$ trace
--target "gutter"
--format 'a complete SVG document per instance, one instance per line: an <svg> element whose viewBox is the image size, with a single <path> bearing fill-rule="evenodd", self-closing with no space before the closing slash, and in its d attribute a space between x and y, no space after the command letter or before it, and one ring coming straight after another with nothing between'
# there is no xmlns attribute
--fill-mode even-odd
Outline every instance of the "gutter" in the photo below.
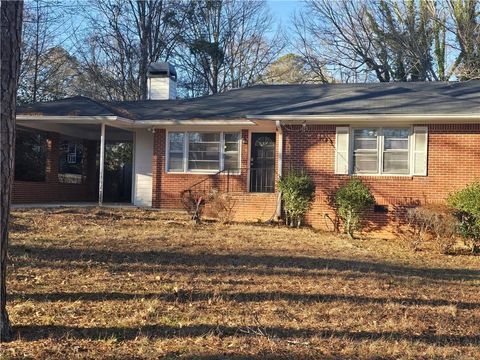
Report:
<svg viewBox="0 0 480 360"><path fill-rule="evenodd" d="M248 120L227 120L229 119L221 120L208 120L198 119L184 120L167 119L163 120L139 120L134 122L134 127L160 126L192 125L207 126L229 125L238 126L256 126L255 122Z"/></svg>
<svg viewBox="0 0 480 360"><path fill-rule="evenodd" d="M77 122L82 122L84 123L89 122L93 122L98 123L108 121L112 121L131 122L131 120L126 119L115 116L82 116L74 115L58 116L54 116L35 114L27 115L29 114L16 114L16 120L27 121L33 120L37 121L54 122L61 123Z"/></svg>
<svg viewBox="0 0 480 360"><path fill-rule="evenodd" d="M428 123L450 123L453 121L461 121L465 123L480 123L480 114L466 114L462 115L454 114L412 114L408 115L394 114L367 114L345 115L300 115L247 115L245 118L255 120L280 120L284 122L298 123L308 121L308 122L326 124L340 124L344 123L348 124L375 121L387 121L400 123L403 122L411 124L414 123L419 123L423 124Z"/></svg>
<svg viewBox="0 0 480 360"><path fill-rule="evenodd" d="M112 116L71 116L67 115L63 116L52 116L36 114L28 115L20 114L15 117L19 121L38 121L45 122L62 123L66 124L70 123L81 124L100 124L104 123L108 125L117 126L123 126L131 128L148 128L158 126L180 126L184 125L189 126L195 125L204 126L256 126L256 123L250 120L244 119L238 120L234 119L214 120L193 119L185 120L166 119L162 120L133 120L122 117Z"/></svg>
<svg viewBox="0 0 480 360"><path fill-rule="evenodd" d="M279 180L282 176L283 172L283 134L282 125L280 120L276 120L276 128L278 132L278 168L278 176ZM277 220L281 217L282 213L282 193L279 191L277 196L276 215Z"/></svg>

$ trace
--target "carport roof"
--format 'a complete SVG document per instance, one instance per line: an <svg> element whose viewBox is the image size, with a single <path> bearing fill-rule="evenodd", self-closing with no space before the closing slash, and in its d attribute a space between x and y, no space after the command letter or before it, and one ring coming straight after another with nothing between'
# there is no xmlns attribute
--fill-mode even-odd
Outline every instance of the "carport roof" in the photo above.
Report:
<svg viewBox="0 0 480 360"><path fill-rule="evenodd" d="M76 97L53 101L22 106L16 111L21 115L70 116L116 116L138 121L160 120L229 119L264 117L280 115L287 116L385 115L415 115L424 114L433 115L437 114L448 115L480 115L480 79L463 82L432 82L339 84L258 85L241 89L231 90L221 94L182 100L154 100L109 102L97 101L83 97Z"/></svg>
<svg viewBox="0 0 480 360"><path fill-rule="evenodd" d="M83 96L78 96L47 102L40 102L17 107L17 115L33 115L56 116L114 116L116 115L99 102Z"/></svg>

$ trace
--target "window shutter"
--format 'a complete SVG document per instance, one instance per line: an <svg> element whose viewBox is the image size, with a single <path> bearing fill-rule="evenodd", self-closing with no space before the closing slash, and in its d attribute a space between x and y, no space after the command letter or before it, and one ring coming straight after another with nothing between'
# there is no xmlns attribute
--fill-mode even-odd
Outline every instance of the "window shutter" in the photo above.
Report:
<svg viewBox="0 0 480 360"><path fill-rule="evenodd" d="M427 176L427 165L428 143L428 127L414 127L413 136L413 175L422 176Z"/></svg>
<svg viewBox="0 0 480 360"><path fill-rule="evenodd" d="M336 130L335 153L335 174L349 174L349 127L337 127Z"/></svg>

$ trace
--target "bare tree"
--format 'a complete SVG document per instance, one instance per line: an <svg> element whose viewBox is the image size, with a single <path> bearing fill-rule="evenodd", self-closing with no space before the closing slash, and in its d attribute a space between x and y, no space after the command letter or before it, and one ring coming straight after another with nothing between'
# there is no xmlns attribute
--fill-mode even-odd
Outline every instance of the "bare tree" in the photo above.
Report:
<svg viewBox="0 0 480 360"><path fill-rule="evenodd" d="M393 1L380 0L377 4L371 5L372 9L369 13L370 27L376 42L384 42L385 50L389 60L392 80L410 81L439 80L433 65L432 45L433 41L433 28L434 20L430 5L434 6L434 3L423 0L419 0L418 4L414 1L408 0L391 2Z"/></svg>
<svg viewBox="0 0 480 360"><path fill-rule="evenodd" d="M1 0L0 5L0 25L1 29L0 40L0 71L1 93L0 125L1 129L0 148L1 161L0 170L0 194L1 198L0 211L1 233L0 244L0 341L8 341L11 336L11 329L6 306L6 278L10 207L14 168L15 117L16 111L16 94L20 64L20 56L21 36L23 1L5 1Z"/></svg>
<svg viewBox="0 0 480 360"><path fill-rule="evenodd" d="M22 54L18 95L18 101L24 103L51 100L71 95L71 83L78 74L75 58L68 53L70 49L66 48L69 43L70 35L74 30L72 23L67 15L67 6L57 0L30 0L24 6L24 24L22 34Z"/></svg>
<svg viewBox="0 0 480 360"><path fill-rule="evenodd" d="M82 4L87 21L85 31L78 38L77 43L81 45L78 50L78 57L86 74L94 85L90 92L92 97L114 100L130 100L145 99L147 94L146 81L146 70L149 63L169 60L178 41L178 32L181 27L183 14L176 9L182 4L173 0L131 0L127 1L119 0L95 0L86 5Z"/></svg>
<svg viewBox="0 0 480 360"><path fill-rule="evenodd" d="M446 50L446 18L445 13L438 4L427 0L370 0L362 2L351 0L342 0L334 2L326 0L308 0L306 10L296 15L293 26L300 44L296 47L313 67L327 68L343 80L352 81L365 81L376 80L381 82L396 81L410 81L443 80L447 79L445 72L447 57Z"/></svg>
<svg viewBox="0 0 480 360"><path fill-rule="evenodd" d="M192 2L186 5L187 22L181 37L181 45L178 55L183 76L189 77L183 80L183 84L189 96L194 96L219 93L232 88L248 86L254 83L258 78L275 59L284 47L285 42L279 31L274 32L272 19L265 1L216 0Z"/></svg>
<svg viewBox="0 0 480 360"><path fill-rule="evenodd" d="M459 53L454 64L451 69L461 80L476 79L480 79L480 2L477 0L449 0L449 4L452 16L452 20L454 25L452 30L456 37Z"/></svg>
<svg viewBox="0 0 480 360"><path fill-rule="evenodd" d="M336 2L331 2L327 0L309 0L306 9L295 16L294 23L295 31L299 39L298 49L313 66L327 67L333 74L342 71L342 80L353 81L368 80L372 74L380 82L390 81L390 71L385 44L381 41L376 41L370 28L369 15L371 9L368 2L359 2L352 0L340 0Z"/></svg>

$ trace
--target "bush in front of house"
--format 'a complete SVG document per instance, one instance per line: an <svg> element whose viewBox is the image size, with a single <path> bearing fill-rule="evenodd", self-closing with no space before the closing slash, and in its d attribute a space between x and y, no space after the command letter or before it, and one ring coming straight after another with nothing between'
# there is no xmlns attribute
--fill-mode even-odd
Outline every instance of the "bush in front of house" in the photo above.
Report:
<svg viewBox="0 0 480 360"><path fill-rule="evenodd" d="M459 224L456 218L450 209L444 205L425 205L408 209L406 213L406 219L413 231L410 238L414 250L418 250L421 243L428 239L432 239L440 252L444 254L448 254L452 253L458 234Z"/></svg>
<svg viewBox="0 0 480 360"><path fill-rule="evenodd" d="M291 227L300 227L305 215L310 208L315 196L315 185L312 178L307 173L292 171L280 179L278 183L279 190L281 191L286 220L286 224Z"/></svg>
<svg viewBox="0 0 480 360"><path fill-rule="evenodd" d="M338 214L342 221L344 226L344 231L350 238L354 238L354 231L361 229L362 218L366 210L374 206L375 202L374 198L368 186L365 185L362 181L357 178L353 178L338 188L334 195L334 201Z"/></svg>
<svg viewBox="0 0 480 360"><path fill-rule="evenodd" d="M447 203L453 210L460 223L459 230L461 235L464 239L466 245L470 247L471 251L475 253L480 251L480 182L474 182L466 187L449 195L447 199Z"/></svg>
<svg viewBox="0 0 480 360"><path fill-rule="evenodd" d="M209 215L217 219L221 224L227 224L232 222L235 214L236 199L231 195L227 193L221 192L216 189L214 189L210 192L208 201L209 207L208 211Z"/></svg>
<svg viewBox="0 0 480 360"><path fill-rule="evenodd" d="M202 217L204 211L205 205L208 199L208 197L202 192L190 190L186 190L181 193L181 201L184 208L191 217L194 222L200 225Z"/></svg>

